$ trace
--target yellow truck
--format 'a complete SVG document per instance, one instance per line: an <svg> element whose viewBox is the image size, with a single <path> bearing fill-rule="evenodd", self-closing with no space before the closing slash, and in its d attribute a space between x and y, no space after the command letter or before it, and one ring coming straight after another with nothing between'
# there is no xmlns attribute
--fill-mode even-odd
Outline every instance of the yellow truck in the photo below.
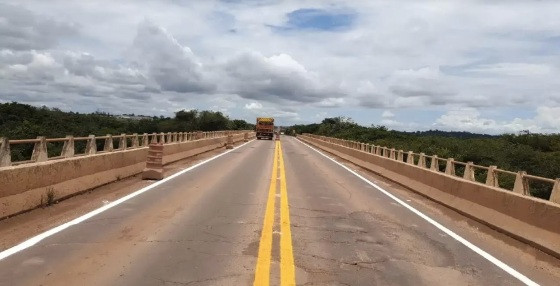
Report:
<svg viewBox="0 0 560 286"><path fill-rule="evenodd" d="M257 139L259 139L266 138L271 140L273 139L274 131L274 118L268 117L257 117L256 124L256 135Z"/></svg>

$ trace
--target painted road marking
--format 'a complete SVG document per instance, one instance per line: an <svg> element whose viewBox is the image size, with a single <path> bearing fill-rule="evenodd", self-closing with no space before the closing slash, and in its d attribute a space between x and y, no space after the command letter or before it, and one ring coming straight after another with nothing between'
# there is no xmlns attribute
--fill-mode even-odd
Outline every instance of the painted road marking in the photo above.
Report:
<svg viewBox="0 0 560 286"><path fill-rule="evenodd" d="M313 147L298 139L297 140L301 143L348 171L378 190L390 198L442 231L470 249L517 279L526 285L537 286L540 285L511 267L460 236L423 213L406 203L389 192L378 186L359 174Z"/></svg>
<svg viewBox="0 0 560 286"><path fill-rule="evenodd" d="M273 235L274 232L280 234L280 285L295 285L295 268L294 263L291 230L285 172L282 149L280 141L276 141L275 148L272 171L267 203L261 236L257 261L257 265L255 271L255 279L253 285L258 286L268 286L270 283L270 270ZM275 218L275 201L276 197L280 197L280 231L273 231L273 227ZM277 186L279 180L280 190L280 194L276 194Z"/></svg>
<svg viewBox="0 0 560 286"><path fill-rule="evenodd" d="M0 260L1 260L30 247L38 243L44 239L64 230L65 229L82 222L107 210L133 198L158 186L179 176L207 163L236 150L253 141L252 140L237 147L198 163L192 166L159 181L145 187L137 191L101 207L70 221L44 232L4 251L0 252Z"/></svg>
<svg viewBox="0 0 560 286"><path fill-rule="evenodd" d="M255 279L253 285L258 286L265 285L269 285L270 281L270 267L273 235L272 235L274 220L275 204L276 184L277 186L276 180L279 148L278 141L276 141L274 155L272 171L265 214L263 223L263 227L259 244L259 248L256 268L255 271Z"/></svg>
<svg viewBox="0 0 560 286"><path fill-rule="evenodd" d="M280 244L281 256L281 285L295 285L295 268L294 263L292 241L289 208L287 191L285 170L284 165L282 147L280 142L278 141L280 151L279 165L281 181L280 179L281 199L281 240Z"/></svg>

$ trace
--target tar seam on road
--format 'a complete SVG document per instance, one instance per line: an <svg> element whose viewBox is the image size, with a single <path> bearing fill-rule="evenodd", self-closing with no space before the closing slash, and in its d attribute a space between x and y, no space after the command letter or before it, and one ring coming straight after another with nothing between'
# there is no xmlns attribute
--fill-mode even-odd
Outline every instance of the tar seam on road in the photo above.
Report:
<svg viewBox="0 0 560 286"><path fill-rule="evenodd" d="M276 140L274 155L272 171L268 196L260 242L259 243L259 249L255 274L254 286L266 286L270 284L270 270L272 246L273 235L272 235L275 216L275 204L277 184L279 180L280 186L280 230L281 234L280 243L280 285L286 286L289 285L295 285L295 271L290 222L286 180L281 142Z"/></svg>
<svg viewBox="0 0 560 286"><path fill-rule="evenodd" d="M281 241L280 245L281 251L281 285L295 285L295 268L294 263L292 241L290 219L289 208L286 179L283 156L281 141L278 141L279 151L280 186L281 188Z"/></svg>
<svg viewBox="0 0 560 286"><path fill-rule="evenodd" d="M418 210L398 198L392 194L349 168L341 163L330 157L313 147L298 139L296 140L348 171L387 196L409 210L423 219L445 233L495 265L527 285L537 286L540 285L503 262L493 256L452 231Z"/></svg>
<svg viewBox="0 0 560 286"><path fill-rule="evenodd" d="M111 208L154 188L181 175L231 152L253 141L252 140L239 146L198 163L190 167L152 184L145 187L137 191L101 207L63 224L44 232L25 241L17 245L0 252L0 260L8 257L20 251L24 250L57 233L67 228L80 223Z"/></svg>
<svg viewBox="0 0 560 286"><path fill-rule="evenodd" d="M259 244L259 248L256 268L255 271L255 277L253 285L258 286L265 285L269 285L270 281L270 269L272 245L272 235L274 220L275 202L277 173L278 155L279 148L278 147L278 142L276 142L274 154L273 164L268 196L264 219L263 223L263 227Z"/></svg>

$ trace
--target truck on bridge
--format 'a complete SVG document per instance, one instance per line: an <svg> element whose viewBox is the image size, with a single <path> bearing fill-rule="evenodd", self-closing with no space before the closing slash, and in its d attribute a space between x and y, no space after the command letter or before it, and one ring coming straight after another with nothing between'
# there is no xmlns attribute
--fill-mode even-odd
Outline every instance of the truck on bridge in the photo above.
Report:
<svg viewBox="0 0 560 286"><path fill-rule="evenodd" d="M274 132L274 118L270 117L257 117L256 124L256 135L257 139L266 138L270 140L274 139L273 138Z"/></svg>

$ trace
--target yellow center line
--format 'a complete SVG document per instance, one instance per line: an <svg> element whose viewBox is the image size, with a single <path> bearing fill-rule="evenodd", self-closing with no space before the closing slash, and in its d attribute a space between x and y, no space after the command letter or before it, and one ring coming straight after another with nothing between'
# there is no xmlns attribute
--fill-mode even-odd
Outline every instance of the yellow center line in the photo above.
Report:
<svg viewBox="0 0 560 286"><path fill-rule="evenodd" d="M278 141L279 151L280 184L281 198L280 206L281 210L281 240L280 244L281 264L281 285L295 285L295 268L294 263L292 241L289 208L284 164L281 143Z"/></svg>
<svg viewBox="0 0 560 286"><path fill-rule="evenodd" d="M279 142L276 141L273 164L272 172L267 203L259 247L255 276L255 279L253 285L258 286L267 286L270 282L270 268L272 244L272 234L274 221L275 201L277 173L279 146Z"/></svg>

